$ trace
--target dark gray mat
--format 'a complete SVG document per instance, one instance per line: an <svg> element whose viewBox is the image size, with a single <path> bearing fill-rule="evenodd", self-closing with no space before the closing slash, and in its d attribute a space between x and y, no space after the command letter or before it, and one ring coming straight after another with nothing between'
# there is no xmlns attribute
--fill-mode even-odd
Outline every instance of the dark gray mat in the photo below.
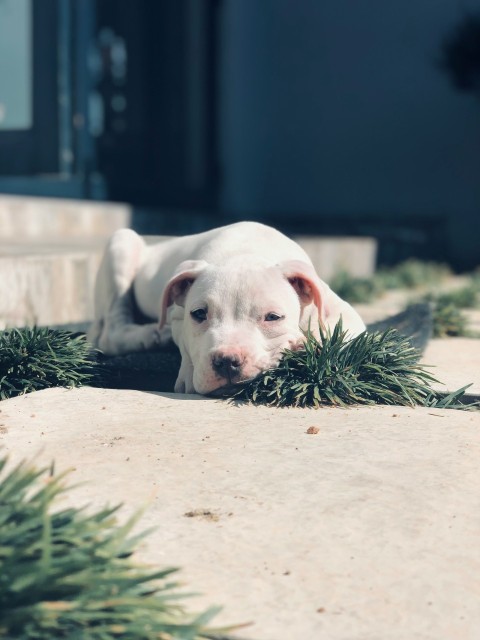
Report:
<svg viewBox="0 0 480 640"><path fill-rule="evenodd" d="M427 303L419 303L409 306L405 311L385 319L368 325L368 331L384 331L389 328L393 327L401 334L409 338L412 345L422 353L425 349L432 335L433 327L432 307Z"/></svg>

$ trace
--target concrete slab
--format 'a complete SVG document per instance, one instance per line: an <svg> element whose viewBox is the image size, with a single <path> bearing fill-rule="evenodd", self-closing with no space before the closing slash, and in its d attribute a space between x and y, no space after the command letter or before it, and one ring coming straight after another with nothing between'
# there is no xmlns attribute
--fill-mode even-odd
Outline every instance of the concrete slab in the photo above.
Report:
<svg viewBox="0 0 480 640"><path fill-rule="evenodd" d="M434 386L441 390L453 391L466 385L473 383L466 393L480 394L480 340L469 338L449 338L445 339L434 339L430 341L422 358L422 363L431 367L432 374L444 384Z"/></svg>
<svg viewBox="0 0 480 640"><path fill-rule="evenodd" d="M125 514L148 503L142 527L157 527L139 551L142 559L160 566L180 565L186 590L202 593L189 606L225 605L218 623L253 622L240 635L257 640L386 640L476 640L480 626L480 469L480 412L385 407L311 410L283 410L230 404L194 396L85 388L77 390L52 389L0 403L0 444L14 461L35 456L39 464L55 460L58 471L73 466L72 483L86 482L67 497L77 505L125 502ZM459 361L458 351L474 349L472 344L451 345L453 355L437 373L440 378ZM447 342L434 341L429 357L434 360ZM468 382L474 372L466 368L457 374ZM313 425L318 433L306 433Z"/></svg>

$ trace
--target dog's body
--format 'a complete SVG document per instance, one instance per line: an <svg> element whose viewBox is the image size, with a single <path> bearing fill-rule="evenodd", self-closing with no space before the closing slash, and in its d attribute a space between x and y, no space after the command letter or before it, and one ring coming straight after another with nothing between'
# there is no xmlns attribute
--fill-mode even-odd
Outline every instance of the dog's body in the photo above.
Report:
<svg viewBox="0 0 480 640"><path fill-rule="evenodd" d="M352 338L366 328L356 311L332 291L317 275L308 256L299 245L271 227L252 222L241 222L203 233L169 240L148 247L134 231L123 229L116 232L109 242L98 275L95 294L95 320L89 332L89 340L105 353L113 355L153 348L172 339L181 351L182 361L174 391L209 393L227 384L255 377L260 372L277 364L284 348L296 348L302 344L305 330L309 328L315 333L319 323L332 328L342 316L344 326ZM137 309L152 322L138 325L134 317Z"/></svg>

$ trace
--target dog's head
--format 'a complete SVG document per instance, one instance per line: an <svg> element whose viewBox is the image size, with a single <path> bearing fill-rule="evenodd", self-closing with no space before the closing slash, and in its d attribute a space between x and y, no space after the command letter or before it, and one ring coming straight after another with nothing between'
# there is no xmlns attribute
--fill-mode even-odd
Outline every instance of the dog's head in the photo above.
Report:
<svg viewBox="0 0 480 640"><path fill-rule="evenodd" d="M303 343L304 335L300 327L307 327L310 319L314 329L325 317L325 286L316 274L312 266L302 261L289 261L272 267L261 263L247 264L244 256L223 266L211 265L203 261L187 261L182 263L165 289L162 304L161 325L165 323L168 309L173 305L172 332L182 354L182 363L175 390L208 394L228 385L253 378L263 371L278 364L283 350L298 348Z"/></svg>

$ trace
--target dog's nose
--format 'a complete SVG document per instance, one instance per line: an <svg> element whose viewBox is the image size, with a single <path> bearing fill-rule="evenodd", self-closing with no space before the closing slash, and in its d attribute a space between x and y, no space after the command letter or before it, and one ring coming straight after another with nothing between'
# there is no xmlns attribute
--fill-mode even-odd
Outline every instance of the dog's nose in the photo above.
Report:
<svg viewBox="0 0 480 640"><path fill-rule="evenodd" d="M212 357L212 366L215 372L221 377L226 379L230 382L234 381L235 379L239 377L243 360L238 354L231 354L227 355L223 354L217 354Z"/></svg>

